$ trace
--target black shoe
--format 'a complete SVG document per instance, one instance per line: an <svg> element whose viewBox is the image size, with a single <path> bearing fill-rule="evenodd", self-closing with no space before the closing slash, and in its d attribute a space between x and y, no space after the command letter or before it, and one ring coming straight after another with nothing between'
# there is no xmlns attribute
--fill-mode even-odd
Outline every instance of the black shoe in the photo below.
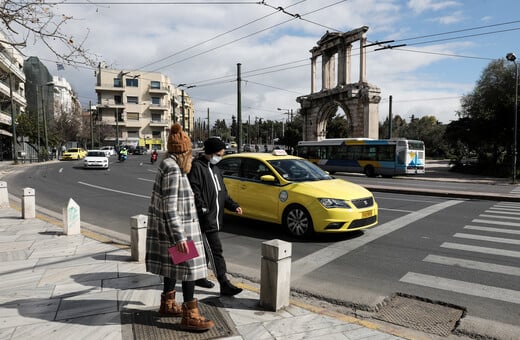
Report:
<svg viewBox="0 0 520 340"><path fill-rule="evenodd" d="M210 281L205 278L203 279L199 279L195 281L195 285L201 287L208 288L212 288L216 285L214 283Z"/></svg>
<svg viewBox="0 0 520 340"><path fill-rule="evenodd" d="M229 281L227 279L226 281L222 281L220 284L220 291L221 295L228 296L233 296L238 294L243 291L243 289L235 286Z"/></svg>

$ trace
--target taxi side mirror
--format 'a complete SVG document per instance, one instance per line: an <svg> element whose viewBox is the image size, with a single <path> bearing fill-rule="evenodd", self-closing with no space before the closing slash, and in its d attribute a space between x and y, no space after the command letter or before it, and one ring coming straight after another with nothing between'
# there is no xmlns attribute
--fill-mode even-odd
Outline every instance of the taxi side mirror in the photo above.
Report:
<svg viewBox="0 0 520 340"><path fill-rule="evenodd" d="M275 178L273 175L264 175L260 177L260 180L263 182L275 182L276 179Z"/></svg>

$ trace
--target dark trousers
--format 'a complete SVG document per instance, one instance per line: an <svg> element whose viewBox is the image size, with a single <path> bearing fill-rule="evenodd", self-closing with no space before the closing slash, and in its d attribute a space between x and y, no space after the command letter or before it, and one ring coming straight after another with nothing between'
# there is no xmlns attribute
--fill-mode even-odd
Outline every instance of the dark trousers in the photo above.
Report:
<svg viewBox="0 0 520 340"><path fill-rule="evenodd" d="M195 281L182 281L182 290L184 302L192 301L194 299ZM169 277L164 277L164 285L163 292L166 293L175 290L176 283L176 279L168 278Z"/></svg>
<svg viewBox="0 0 520 340"><path fill-rule="evenodd" d="M222 244L220 240L218 231L211 232L206 232L205 234L213 256L215 268L214 267L215 273L219 282L227 280L226 276L227 270L226 264L225 260L223 256L223 251Z"/></svg>

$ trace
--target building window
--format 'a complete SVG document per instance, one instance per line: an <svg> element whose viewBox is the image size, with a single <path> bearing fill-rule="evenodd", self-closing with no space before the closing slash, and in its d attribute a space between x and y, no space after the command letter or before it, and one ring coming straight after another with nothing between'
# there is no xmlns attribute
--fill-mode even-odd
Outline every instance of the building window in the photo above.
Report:
<svg viewBox="0 0 520 340"><path fill-rule="evenodd" d="M122 87L121 79L119 78L114 78L113 81L114 87Z"/></svg>
<svg viewBox="0 0 520 340"><path fill-rule="evenodd" d="M128 138L139 138L139 132L138 130L134 131L131 130L127 131L128 135Z"/></svg>
<svg viewBox="0 0 520 340"><path fill-rule="evenodd" d="M139 119L139 113L137 112L127 112L127 120L131 120L138 121Z"/></svg>
<svg viewBox="0 0 520 340"><path fill-rule="evenodd" d="M161 88L160 83L159 81L151 81L151 88L154 89L159 89Z"/></svg>
<svg viewBox="0 0 520 340"><path fill-rule="evenodd" d="M136 96L127 96L127 103L130 104L138 104L138 97Z"/></svg>
<svg viewBox="0 0 520 340"><path fill-rule="evenodd" d="M160 114L152 114L151 118L153 119L150 119L154 122L160 122L162 117L162 115Z"/></svg>
<svg viewBox="0 0 520 340"><path fill-rule="evenodd" d="M126 86L129 87L138 87L138 79L136 78L127 78L126 81Z"/></svg>
<svg viewBox="0 0 520 340"><path fill-rule="evenodd" d="M158 97L151 97L151 99L152 105L156 106L160 106L161 102L161 99Z"/></svg>
<svg viewBox="0 0 520 340"><path fill-rule="evenodd" d="M160 139L161 137L161 131L152 131L152 138L156 139Z"/></svg>

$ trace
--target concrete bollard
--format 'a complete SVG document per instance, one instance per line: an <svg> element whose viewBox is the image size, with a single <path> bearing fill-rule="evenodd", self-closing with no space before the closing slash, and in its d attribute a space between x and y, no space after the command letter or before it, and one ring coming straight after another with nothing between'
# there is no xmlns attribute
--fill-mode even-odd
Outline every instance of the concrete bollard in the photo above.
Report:
<svg viewBox="0 0 520 340"><path fill-rule="evenodd" d="M35 208L35 189L31 188L24 188L23 190L22 201L22 218L25 219L35 218L36 217Z"/></svg>
<svg viewBox="0 0 520 340"><path fill-rule="evenodd" d="M292 247L291 243L276 239L262 243L261 276L260 299L260 306L273 311L277 311L284 307L289 306L291 269L291 263Z"/></svg>
<svg viewBox="0 0 520 340"><path fill-rule="evenodd" d="M145 260L146 250L146 243L147 219L147 215L140 214L131 217L130 219L131 233L130 237L131 241L131 256L134 261L141 262Z"/></svg>
<svg viewBox="0 0 520 340"><path fill-rule="evenodd" d="M7 182L1 181L0 182L0 208L6 208L10 207L9 202L8 190L7 186Z"/></svg>
<svg viewBox="0 0 520 340"><path fill-rule="evenodd" d="M67 206L63 208L63 212L62 217L63 215L64 235L75 235L80 234L81 230L80 209L79 205L71 198L70 198Z"/></svg>

